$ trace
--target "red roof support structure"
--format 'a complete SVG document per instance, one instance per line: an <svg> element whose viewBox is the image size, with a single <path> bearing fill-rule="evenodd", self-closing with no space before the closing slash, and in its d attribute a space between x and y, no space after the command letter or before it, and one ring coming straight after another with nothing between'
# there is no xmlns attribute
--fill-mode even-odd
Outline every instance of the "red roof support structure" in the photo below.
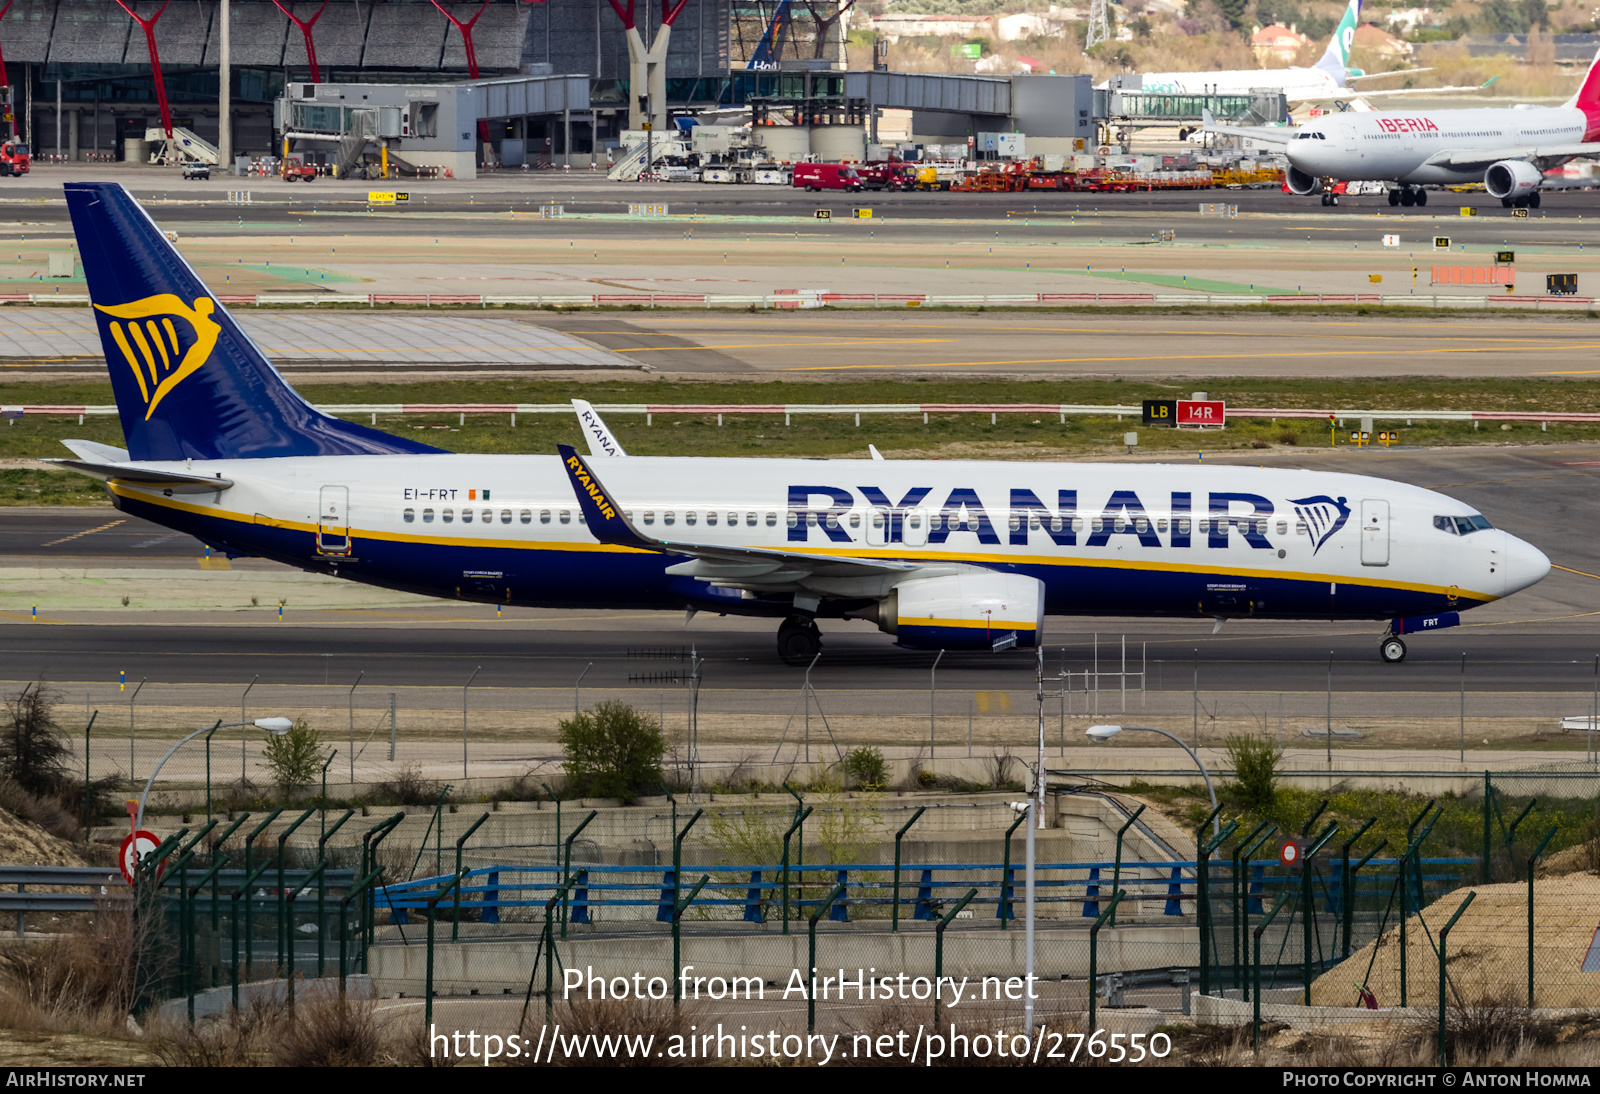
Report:
<svg viewBox="0 0 1600 1094"><path fill-rule="evenodd" d="M152 68L156 94L164 132L169 141L173 136L173 127L170 110L159 60L159 54L154 34L156 24L170 3L170 0L165 0L156 14L147 20L139 16L122 0L115 1L139 25L145 35Z"/></svg>
<svg viewBox="0 0 1600 1094"><path fill-rule="evenodd" d="M327 7L329 0L324 0L316 13L307 20L300 19L279 0L272 1L302 32L310 70L311 83L320 83L320 70L314 43L314 26Z"/></svg>
<svg viewBox="0 0 1600 1094"><path fill-rule="evenodd" d="M488 5L489 0L483 0L477 12L464 23L453 15L437 0L430 0L434 5L458 30L462 35L469 75L471 79L479 79L479 71L472 34L473 27ZM481 144L488 144L490 140L487 119L479 119L478 126Z"/></svg>
<svg viewBox="0 0 1600 1094"><path fill-rule="evenodd" d="M0 46L0 86L10 86L10 82L8 76L3 54L3 46ZM0 20L2 20L9 12L14 3L14 0L7 0L3 8L0 8Z"/></svg>

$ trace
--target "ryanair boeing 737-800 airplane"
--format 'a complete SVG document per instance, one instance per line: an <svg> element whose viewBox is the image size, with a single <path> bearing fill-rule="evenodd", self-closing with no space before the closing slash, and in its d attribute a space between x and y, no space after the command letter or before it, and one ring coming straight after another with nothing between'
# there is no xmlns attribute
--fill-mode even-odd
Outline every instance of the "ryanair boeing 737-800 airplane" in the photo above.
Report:
<svg viewBox="0 0 1600 1094"><path fill-rule="evenodd" d="M580 404L592 457L562 446L559 455L457 455L319 413L292 391L122 185L74 182L65 189L128 448L72 440L62 465L103 479L118 509L190 534L232 556L261 556L314 572L440 597L556 608L674 609L765 616L778 621L778 653L788 663L807 664L820 648L817 618L873 620L902 646L923 649L1002 649L1040 644L1046 614L1388 621L1380 652L1390 662L1404 658L1403 634L1455 624L1459 612L1531 586L1550 570L1546 556L1456 500L1413 486L1357 475L1225 466L651 457L627 456L588 407Z"/></svg>

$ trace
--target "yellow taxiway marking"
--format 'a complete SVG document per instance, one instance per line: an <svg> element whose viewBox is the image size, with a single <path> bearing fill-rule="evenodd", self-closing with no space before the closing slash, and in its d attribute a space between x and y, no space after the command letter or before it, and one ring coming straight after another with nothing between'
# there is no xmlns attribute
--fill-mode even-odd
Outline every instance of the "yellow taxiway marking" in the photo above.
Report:
<svg viewBox="0 0 1600 1094"><path fill-rule="evenodd" d="M57 545L112 528L126 522L122 518L97 527L84 530L40 545L46 547Z"/></svg>
<svg viewBox="0 0 1600 1094"><path fill-rule="evenodd" d="M1600 575L1590 573L1563 566L1556 564L1552 564L1552 568L1597 580L1600 580Z"/></svg>
<svg viewBox="0 0 1600 1094"><path fill-rule="evenodd" d="M707 344L691 343L686 345L620 348L605 347L608 352L618 353L664 351L691 349L724 350L737 349L802 348L877 345L897 345L947 343L956 340L948 338L886 338L843 341L747 343L743 344Z"/></svg>
<svg viewBox="0 0 1600 1094"><path fill-rule="evenodd" d="M872 369L1035 365L1052 364L1128 363L1167 361L1270 359L1349 357L1365 357L1390 354L1397 351L1387 349L1331 351L1325 349L1313 351L1246 354L1229 352L1213 354L1165 354L1145 356L1114 356L1067 358L981 360L934 362L901 362L878 364L797 366L782 368L774 371L834 371ZM1432 355L1489 353L1503 347L1481 347L1409 349L1407 353ZM1582 347L1568 345L1556 348L1577 350Z"/></svg>

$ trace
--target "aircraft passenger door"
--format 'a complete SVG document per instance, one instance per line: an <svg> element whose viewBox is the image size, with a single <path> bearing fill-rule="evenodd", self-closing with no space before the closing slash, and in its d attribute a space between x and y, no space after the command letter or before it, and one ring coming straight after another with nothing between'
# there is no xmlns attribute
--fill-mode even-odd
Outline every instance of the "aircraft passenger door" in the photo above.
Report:
<svg viewBox="0 0 1600 1094"><path fill-rule="evenodd" d="M928 523L929 517L927 511L921 508L913 508L900 513L901 529L901 542L909 546L924 546L928 541Z"/></svg>
<svg viewBox="0 0 1600 1094"><path fill-rule="evenodd" d="M872 508L867 511L866 517L865 544L872 546L887 545L891 514L889 510L881 508Z"/></svg>
<svg viewBox="0 0 1600 1094"><path fill-rule="evenodd" d="M323 486L320 491L316 543L316 553L320 556L349 556L351 548L348 523L348 488L341 486Z"/></svg>
<svg viewBox="0 0 1600 1094"><path fill-rule="evenodd" d="M1388 566L1390 553L1389 504L1386 500L1366 499L1361 502L1361 561L1363 565L1376 566Z"/></svg>

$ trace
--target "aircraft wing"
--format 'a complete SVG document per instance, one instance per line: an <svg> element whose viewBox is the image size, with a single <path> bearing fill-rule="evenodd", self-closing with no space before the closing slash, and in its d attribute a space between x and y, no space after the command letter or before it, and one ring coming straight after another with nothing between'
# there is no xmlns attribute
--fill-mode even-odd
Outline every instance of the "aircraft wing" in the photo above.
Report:
<svg viewBox="0 0 1600 1094"><path fill-rule="evenodd" d="M1217 124L1214 117L1209 110L1202 110L1202 127L1207 132L1250 138L1265 144L1280 144L1285 145L1293 138L1294 130L1288 127L1266 126L1229 126Z"/></svg>
<svg viewBox="0 0 1600 1094"><path fill-rule="evenodd" d="M122 483L143 487L163 487L174 493L205 493L223 491L234 485L233 481L219 476L210 477L127 466L119 464L65 459L48 459L41 461L112 483Z"/></svg>
<svg viewBox="0 0 1600 1094"><path fill-rule="evenodd" d="M1486 168L1491 164L1505 160L1549 161L1560 162L1579 156L1600 156L1600 142L1574 142L1565 144L1533 145L1512 149L1502 149L1492 152L1481 150L1453 151L1446 149L1430 157L1429 164L1465 168L1480 166Z"/></svg>
<svg viewBox="0 0 1600 1094"><path fill-rule="evenodd" d="M685 555L694 561L673 567L669 572L701 578L732 587L771 588L813 584L813 579L869 578L894 580L925 567L918 563L887 559L874 559L715 544L680 542L655 538L638 532L584 460L571 446L559 445L558 449L590 532L603 543L666 554Z"/></svg>

